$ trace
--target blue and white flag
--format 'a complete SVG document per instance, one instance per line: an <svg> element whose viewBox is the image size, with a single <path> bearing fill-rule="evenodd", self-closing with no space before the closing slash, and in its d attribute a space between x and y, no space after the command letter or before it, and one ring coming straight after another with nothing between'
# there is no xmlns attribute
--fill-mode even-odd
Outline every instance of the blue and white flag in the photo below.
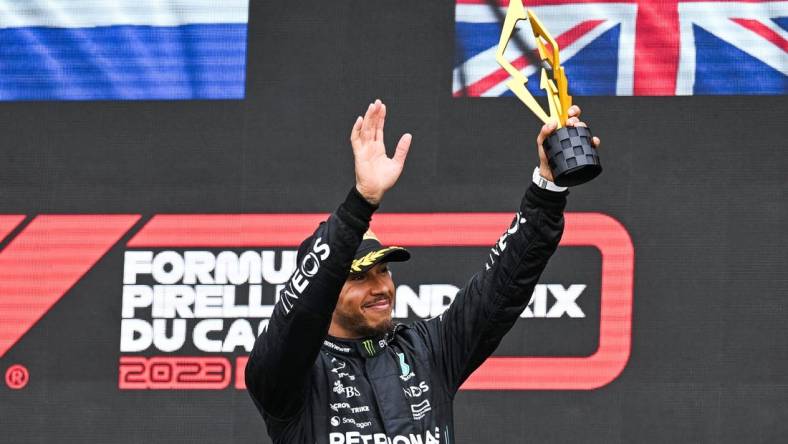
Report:
<svg viewBox="0 0 788 444"><path fill-rule="evenodd" d="M248 12L248 0L0 0L0 100L169 100L192 99L240 99L244 98Z"/></svg>

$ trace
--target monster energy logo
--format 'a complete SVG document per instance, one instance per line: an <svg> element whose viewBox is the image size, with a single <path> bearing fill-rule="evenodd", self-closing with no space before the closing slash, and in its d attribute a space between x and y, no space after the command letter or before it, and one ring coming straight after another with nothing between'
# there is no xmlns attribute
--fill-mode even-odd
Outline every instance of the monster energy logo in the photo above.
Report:
<svg viewBox="0 0 788 444"><path fill-rule="evenodd" d="M363 346L368 355L373 356L375 353L375 349L374 344L372 340L366 340L362 342Z"/></svg>

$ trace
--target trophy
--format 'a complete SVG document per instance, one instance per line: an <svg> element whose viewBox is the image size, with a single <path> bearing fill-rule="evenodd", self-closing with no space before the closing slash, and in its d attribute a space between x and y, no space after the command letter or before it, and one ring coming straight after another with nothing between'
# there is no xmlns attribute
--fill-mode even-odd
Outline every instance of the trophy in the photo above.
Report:
<svg viewBox="0 0 788 444"><path fill-rule="evenodd" d="M602 169L597 152L592 143L592 134L587 127L565 127L569 110L572 104L572 98L568 93L568 81L564 69L560 64L559 49L555 41L533 12L524 8L521 0L511 0L507 12L496 53L496 61L513 77L505 83L525 105L545 123L556 120L557 128L543 143L555 183L560 186L574 186L591 180L601 173ZM545 91L549 108L549 116L542 108L536 100L526 88L527 77L504 58L504 52L519 20L529 20L537 45L540 58L551 67L552 78L548 77L547 69L542 66L540 88Z"/></svg>

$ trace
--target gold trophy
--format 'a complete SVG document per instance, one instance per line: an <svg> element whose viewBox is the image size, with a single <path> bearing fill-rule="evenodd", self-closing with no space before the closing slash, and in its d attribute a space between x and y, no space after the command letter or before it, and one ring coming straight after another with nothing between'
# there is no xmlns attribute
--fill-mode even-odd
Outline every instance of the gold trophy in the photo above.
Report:
<svg viewBox="0 0 788 444"><path fill-rule="evenodd" d="M555 41L533 12L524 8L521 0L511 0L507 12L496 53L496 60L512 77L506 84L525 105L545 123L552 121L557 122L557 128L543 144L552 170L555 183L560 186L572 186L581 184L591 180L601 173L602 169L597 152L592 143L592 134L587 127L565 127L569 110L572 104L572 98L568 93L568 82L564 69L560 64L559 49ZM540 88L545 91L549 108L549 116L526 88L527 77L504 58L504 52L519 20L529 20L541 60L552 68L552 78L548 77L547 69L543 67L541 71Z"/></svg>

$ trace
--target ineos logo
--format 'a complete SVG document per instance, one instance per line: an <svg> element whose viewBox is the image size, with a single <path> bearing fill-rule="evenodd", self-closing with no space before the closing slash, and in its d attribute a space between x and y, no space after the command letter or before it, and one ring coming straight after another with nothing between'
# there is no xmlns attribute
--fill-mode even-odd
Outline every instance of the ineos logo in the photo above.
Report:
<svg viewBox="0 0 788 444"><path fill-rule="evenodd" d="M313 277L317 272L320 266L320 262L317 256L314 252L311 252L306 255L302 261L300 269L303 274L308 277Z"/></svg>

